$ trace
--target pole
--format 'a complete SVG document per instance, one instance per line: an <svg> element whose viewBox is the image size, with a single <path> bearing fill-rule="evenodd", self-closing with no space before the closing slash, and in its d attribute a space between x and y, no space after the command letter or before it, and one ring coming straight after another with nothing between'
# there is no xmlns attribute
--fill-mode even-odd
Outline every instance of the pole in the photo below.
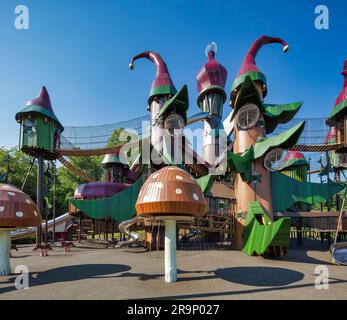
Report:
<svg viewBox="0 0 347 320"><path fill-rule="evenodd" d="M320 177L320 184L324 183L323 182L323 180L322 176L324 169L322 162L322 157L320 157L320 168L321 172ZM320 206L320 211L323 212L323 204L321 201Z"/></svg>
<svg viewBox="0 0 347 320"><path fill-rule="evenodd" d="M37 204L39 211L41 217L43 212L42 195L43 173L43 164L44 158L43 160L43 155L39 155L38 158L37 177ZM42 240L42 227L41 225L37 227L36 236L36 245L40 245Z"/></svg>
<svg viewBox="0 0 347 320"><path fill-rule="evenodd" d="M341 197L339 193L337 193L336 196L336 209L338 212L341 208ZM338 184L341 180L340 173L339 169L336 169L335 174L335 180Z"/></svg>
<svg viewBox="0 0 347 320"><path fill-rule="evenodd" d="M32 168L34 164L35 160L35 158L33 158L30 162L30 166L28 171L27 171L26 175L22 184L21 190L23 191L27 180L30 174L31 174Z"/></svg>
<svg viewBox="0 0 347 320"><path fill-rule="evenodd" d="M326 151L327 163L327 182L329 186L330 172L330 159L328 154ZM331 209L332 201L332 196L328 201L327 205L328 207L328 211L332 210Z"/></svg>
<svg viewBox="0 0 347 320"><path fill-rule="evenodd" d="M177 278L176 257L176 220L165 220L165 282L172 283L172 282L176 282Z"/></svg>
<svg viewBox="0 0 347 320"><path fill-rule="evenodd" d="M45 209L45 244L49 243L48 242L48 222L49 212L48 203L47 206Z"/></svg>
<svg viewBox="0 0 347 320"><path fill-rule="evenodd" d="M56 210L56 166L54 162L54 168L53 185L53 225L52 236L53 244L55 241L55 228Z"/></svg>

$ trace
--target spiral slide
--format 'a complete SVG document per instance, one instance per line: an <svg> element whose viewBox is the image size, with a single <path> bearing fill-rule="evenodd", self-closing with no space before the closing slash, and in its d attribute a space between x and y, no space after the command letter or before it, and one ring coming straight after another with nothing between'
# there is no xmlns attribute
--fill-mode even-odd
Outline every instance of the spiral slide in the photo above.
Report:
<svg viewBox="0 0 347 320"><path fill-rule="evenodd" d="M25 238L29 236L35 235L36 231L36 226L31 228L21 230L11 231L11 240L15 240ZM57 226L65 223L73 218L69 213L63 214L65 215L60 216L55 219L55 226ZM48 229L52 231L54 219L48 221ZM46 226L46 223L42 223L42 226L43 230Z"/></svg>

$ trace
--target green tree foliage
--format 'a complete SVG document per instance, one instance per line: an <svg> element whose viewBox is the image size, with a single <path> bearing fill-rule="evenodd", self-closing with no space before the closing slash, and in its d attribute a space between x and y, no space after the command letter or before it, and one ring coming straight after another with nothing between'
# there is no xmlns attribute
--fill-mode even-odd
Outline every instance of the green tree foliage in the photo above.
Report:
<svg viewBox="0 0 347 320"><path fill-rule="evenodd" d="M56 207L56 212L57 216L67 212L69 199L73 196L75 191L84 181L62 165L49 161L45 161L43 187L44 206L50 209L49 217L51 218L52 214L53 194L55 185ZM33 158L28 156L16 148L6 149L0 147L0 179L6 177L6 183L10 183L20 189L29 170ZM84 157L72 157L68 160L72 165L78 168L95 181L104 181L104 171L101 164L103 156ZM36 203L37 161L34 161L31 172L28 175L23 191L27 193ZM124 143L120 141L120 135L123 129L122 128L114 130L106 146L111 147Z"/></svg>
<svg viewBox="0 0 347 320"><path fill-rule="evenodd" d="M131 141L132 142L139 140L139 138L134 132L130 131L127 130L123 128L118 128L120 129L115 129L110 137L106 146L107 147L112 147L120 145L125 144Z"/></svg>
<svg viewBox="0 0 347 320"><path fill-rule="evenodd" d="M120 139L121 132L125 129L121 128L118 128L120 129L115 129L110 137L106 146L107 147L113 147L124 143L124 141L121 142Z"/></svg>
<svg viewBox="0 0 347 320"><path fill-rule="evenodd" d="M7 150L3 148L0 148L0 176L6 174L7 174L6 182L15 186L20 189L22 188L22 185L30 167L31 162L32 158L26 155L20 151L18 149L14 148ZM23 190L25 192L34 200L36 200L36 175L37 167L35 162L32 168L31 172L28 176L26 183Z"/></svg>

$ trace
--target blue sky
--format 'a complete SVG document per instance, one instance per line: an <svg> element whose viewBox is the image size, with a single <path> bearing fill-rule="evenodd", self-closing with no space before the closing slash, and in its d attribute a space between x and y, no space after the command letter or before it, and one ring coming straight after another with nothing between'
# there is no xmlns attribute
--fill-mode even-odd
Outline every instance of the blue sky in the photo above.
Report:
<svg viewBox="0 0 347 320"><path fill-rule="evenodd" d="M342 86L342 77L340 73L347 51L345 19L347 5L345 1L310 0L302 1L261 1L248 0L210 1L198 1L178 0L174 1L66 0L24 0L18 1L0 0L0 146L12 147L18 144L18 126L14 119L15 113L24 107L27 100L36 96L42 84L46 85L51 96L53 107L62 124L71 126L98 125L126 120L146 114L148 92L155 73L154 66L148 61L138 61L134 72L129 72L128 65L132 56L146 50L153 50L161 54L168 66L173 80L178 88L185 84L189 86L190 104L189 114L199 112L196 102L197 93L195 76L206 60L204 49L209 42L214 41L218 44L217 58L227 69L229 73L226 89L229 94L232 81L238 71L244 55L254 40L261 35L280 36L290 44L289 54L283 54L279 45L270 45L263 48L257 58L257 64L267 76L269 92L266 101L270 103L280 103L304 100L304 105L298 117L325 117L329 112ZM316 30L314 26L314 7L325 3L330 9L330 30ZM14 9L17 4L27 5L30 11L30 30L16 30L14 26ZM226 104L224 108L226 115L230 107Z"/></svg>

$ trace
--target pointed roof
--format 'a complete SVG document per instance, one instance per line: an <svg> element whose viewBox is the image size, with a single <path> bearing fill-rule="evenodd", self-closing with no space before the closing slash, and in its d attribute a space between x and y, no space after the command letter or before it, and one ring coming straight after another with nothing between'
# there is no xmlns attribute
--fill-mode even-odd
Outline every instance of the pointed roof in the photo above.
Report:
<svg viewBox="0 0 347 320"><path fill-rule="evenodd" d="M289 48L288 44L283 40L281 38L265 36L262 36L256 40L251 47L245 56L240 69L232 85L230 99L232 102L235 98L236 92L239 87L244 81L245 77L248 76L254 81L259 81L263 84L264 88L264 98L267 93L266 82L266 78L264 74L260 70L257 66L255 59L260 49L265 45L273 43L277 43L282 44L283 48L283 52L287 52Z"/></svg>
<svg viewBox="0 0 347 320"><path fill-rule="evenodd" d="M27 102L27 106L37 105L42 107L46 109L51 112L53 112L52 106L51 104L50 97L47 90L45 86L42 86L41 90L39 94L36 98L32 99Z"/></svg>
<svg viewBox="0 0 347 320"><path fill-rule="evenodd" d="M206 49L206 53L208 60L206 64L202 68L197 75L197 87L199 95L198 102L207 91L212 90L217 90L221 92L224 97L224 101L225 103L226 95L224 90L227 77L227 70L215 59L215 55L217 51L217 45L213 42L212 44L208 45Z"/></svg>
<svg viewBox="0 0 347 320"><path fill-rule="evenodd" d="M148 59L153 62L157 70L155 78L152 83L152 84L148 101L150 103L154 96L160 95L164 95L168 94L175 95L177 91L173 82L171 78L166 64L162 58L158 53L151 51L146 51L133 57L129 66L130 70L134 70L134 62L139 59L144 58Z"/></svg>
<svg viewBox="0 0 347 320"><path fill-rule="evenodd" d="M333 108L326 122L329 125L333 125L335 122L336 118L344 112L347 106L347 60L345 60L344 63L343 71L340 73L344 76L344 80L342 89L339 95L336 100Z"/></svg>
<svg viewBox="0 0 347 320"><path fill-rule="evenodd" d="M62 132L64 129L60 122L54 113L51 103L49 94L45 86L42 86L38 96L35 98L28 101L25 108L16 114L16 119L19 123L23 115L33 113L38 113L47 117L55 121L60 127Z"/></svg>

